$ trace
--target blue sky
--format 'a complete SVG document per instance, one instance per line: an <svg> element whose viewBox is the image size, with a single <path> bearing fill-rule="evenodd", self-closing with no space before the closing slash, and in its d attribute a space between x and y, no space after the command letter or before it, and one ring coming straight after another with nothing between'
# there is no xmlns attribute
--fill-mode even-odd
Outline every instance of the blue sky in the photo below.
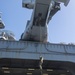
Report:
<svg viewBox="0 0 75 75"><path fill-rule="evenodd" d="M62 3L61 6L61 11L60 11L56 14L55 15L49 23L48 26L48 41L52 43L58 43L62 42L69 43L75 43L75 0L70 0L70 2L68 6L66 8ZM4 22L6 27L5 28L6 30L10 30L14 33L17 40L20 39L21 34L22 34L25 29L25 27L28 19L29 20L31 18L32 10L26 9L27 8L22 8L22 0L0 0L0 12L2 12L2 19Z"/></svg>

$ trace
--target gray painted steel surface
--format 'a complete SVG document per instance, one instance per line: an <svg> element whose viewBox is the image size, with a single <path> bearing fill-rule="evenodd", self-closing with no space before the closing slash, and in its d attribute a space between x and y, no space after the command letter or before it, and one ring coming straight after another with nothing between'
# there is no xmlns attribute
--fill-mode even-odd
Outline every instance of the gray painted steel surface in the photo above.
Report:
<svg viewBox="0 0 75 75"><path fill-rule="evenodd" d="M65 73L65 75L71 75L75 75L75 71L74 73L75 69L75 45L58 44L46 43L31 42L17 41L2 41L1 39L0 44L0 66L1 68L4 67L9 67L12 74L14 72L10 69L12 68L17 70L17 68L25 69L28 70L28 68L40 69L39 68L39 60L41 55L44 58L43 69L45 69L45 71L48 69L52 69L54 70L53 72L54 75L58 75L57 74L55 74L56 71L55 70L58 70L58 72L59 75L60 72L63 73L60 71L59 70L66 70L65 69L67 70L62 72ZM68 69L72 74L68 73L68 74L67 73ZM51 73L46 72L48 75ZM26 71L25 71L26 74L28 72ZM4 71L2 69L0 70ZM31 74L34 75L34 74L35 73ZM9 74L8 74L6 75L11 75ZM0 73L1 75L1 71ZM22 71L23 73L23 70Z"/></svg>
<svg viewBox="0 0 75 75"><path fill-rule="evenodd" d="M75 63L75 45L70 45L62 44L58 44L44 43L33 42L29 42L15 41L0 41L0 58L13 58L28 59L37 59L35 60L39 59L40 56L43 56L45 60L51 60L62 61L66 61Z"/></svg>

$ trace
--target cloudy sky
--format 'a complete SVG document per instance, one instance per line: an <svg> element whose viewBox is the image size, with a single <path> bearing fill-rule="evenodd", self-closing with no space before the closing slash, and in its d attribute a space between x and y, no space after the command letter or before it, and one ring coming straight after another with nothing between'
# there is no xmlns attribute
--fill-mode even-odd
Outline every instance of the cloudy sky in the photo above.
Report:
<svg viewBox="0 0 75 75"><path fill-rule="evenodd" d="M67 43L75 43L75 0L70 0L70 2L66 8L62 3L61 6L61 11L60 11L56 14L55 14L50 22L49 21L48 28L48 41L52 43L58 43L62 42ZM31 18L32 10L26 9L27 8L22 8L22 0L0 0L0 12L2 12L2 20L4 21L6 28L5 26L5 30L10 30L14 33L17 40L19 40L21 35L25 29L25 27L28 19L29 20Z"/></svg>

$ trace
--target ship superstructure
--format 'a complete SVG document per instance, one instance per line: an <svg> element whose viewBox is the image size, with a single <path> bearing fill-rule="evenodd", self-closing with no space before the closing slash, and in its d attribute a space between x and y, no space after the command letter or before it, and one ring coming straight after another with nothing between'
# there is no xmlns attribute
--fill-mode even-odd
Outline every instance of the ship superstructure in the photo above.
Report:
<svg viewBox="0 0 75 75"><path fill-rule="evenodd" d="M3 33L7 35L8 35L9 38L11 35L14 40L10 39L5 39L1 38L0 43L0 75L75 75L75 45L73 44L55 44L47 42L47 27L49 22L59 9L60 11L60 4L63 3L64 3L65 6L67 6L69 2L69 0L23 0L22 5L24 7L29 9L33 9L33 13L31 19L27 21L27 24L26 29L22 35L20 40L18 41L15 40L14 35L11 31L4 31L6 30L1 31L1 34ZM5 27L4 26L4 24L1 19L0 24L1 28ZM5 36L4 35L0 35L3 36Z"/></svg>

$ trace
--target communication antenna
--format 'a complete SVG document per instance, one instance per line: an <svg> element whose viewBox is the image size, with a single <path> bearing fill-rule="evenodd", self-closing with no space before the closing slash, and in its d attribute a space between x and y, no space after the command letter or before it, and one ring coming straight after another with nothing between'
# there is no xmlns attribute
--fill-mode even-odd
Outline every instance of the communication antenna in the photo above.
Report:
<svg viewBox="0 0 75 75"><path fill-rule="evenodd" d="M0 14L0 29L4 29L5 27L4 23L3 22L1 17L2 13L1 11Z"/></svg>

